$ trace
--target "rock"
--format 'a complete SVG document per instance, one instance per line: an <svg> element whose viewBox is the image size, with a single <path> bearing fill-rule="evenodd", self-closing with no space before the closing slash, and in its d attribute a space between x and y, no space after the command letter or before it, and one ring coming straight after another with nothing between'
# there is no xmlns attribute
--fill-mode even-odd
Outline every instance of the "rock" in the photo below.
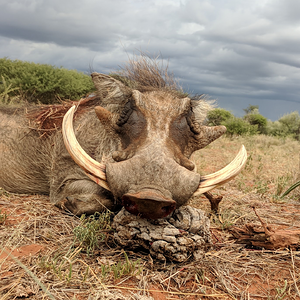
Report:
<svg viewBox="0 0 300 300"><path fill-rule="evenodd" d="M153 220L140 218L139 216L132 215L123 208L114 218L112 225L115 230L114 237L117 243L124 247L129 248L133 250L142 247L149 251L152 256L160 260L168 260L180 262L187 260L191 256L198 260L203 256L205 249L209 246L211 241L210 230L210 224L209 219L205 216L203 211L189 206L183 206L174 211L172 215L164 219Z"/></svg>

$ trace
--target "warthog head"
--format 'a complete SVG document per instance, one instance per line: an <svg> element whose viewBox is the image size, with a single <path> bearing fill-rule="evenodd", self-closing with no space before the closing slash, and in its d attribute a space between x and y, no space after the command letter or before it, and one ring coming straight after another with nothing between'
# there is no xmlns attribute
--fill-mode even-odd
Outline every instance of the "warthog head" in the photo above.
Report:
<svg viewBox="0 0 300 300"><path fill-rule="evenodd" d="M204 100L193 100L178 93L165 89L155 89L142 91L126 86L118 80L103 74L93 73L92 77L99 92L103 99L103 106L97 106L95 110L104 130L113 133L117 147L105 155L111 157L103 163L97 162L84 151L77 141L74 133L72 120L76 109L74 105L64 117L63 132L65 144L70 154L78 165L82 167L90 178L103 187L111 191L115 198L120 200L127 211L133 214L152 219L162 218L170 214L175 208L185 204L192 195L205 192L229 180L239 173L246 160L246 153L243 147L236 159L229 165L217 173L201 177L195 170L195 164L189 159L193 152L204 147L222 135L227 129L223 126L208 127L201 125L203 118Z"/></svg>

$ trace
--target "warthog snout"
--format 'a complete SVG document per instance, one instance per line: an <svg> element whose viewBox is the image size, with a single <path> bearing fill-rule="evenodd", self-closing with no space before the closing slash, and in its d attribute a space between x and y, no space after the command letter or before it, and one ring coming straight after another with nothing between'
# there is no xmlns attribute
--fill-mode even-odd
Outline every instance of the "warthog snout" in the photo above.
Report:
<svg viewBox="0 0 300 300"><path fill-rule="evenodd" d="M138 215L144 218L159 219L167 216L176 209L176 203L174 200L165 198L164 196L157 191L154 191L150 189L147 189L140 192L134 193L128 193L122 196L122 203L127 211L135 215Z"/></svg>

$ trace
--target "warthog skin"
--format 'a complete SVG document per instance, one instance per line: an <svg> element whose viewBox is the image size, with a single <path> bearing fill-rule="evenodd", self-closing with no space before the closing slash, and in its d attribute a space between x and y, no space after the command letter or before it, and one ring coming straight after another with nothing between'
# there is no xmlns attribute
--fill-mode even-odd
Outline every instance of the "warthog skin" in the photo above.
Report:
<svg viewBox="0 0 300 300"><path fill-rule="evenodd" d="M63 115L52 119L54 125L50 128L41 128L36 120L27 117L31 110L45 112L45 107L40 108L34 107L21 108L5 107L0 108L0 186L10 192L32 194L49 194L51 202L59 207L67 209L76 215L89 214L106 209L117 211L123 204L129 212L148 218L161 218L169 214L176 208L186 203L198 187L201 176L196 172L194 163L189 159L193 152L204 147L224 133L226 129L222 126L208 127L202 125L210 106L205 99L193 100L169 87L139 87L131 88L108 75L93 73L92 77L99 95L94 98L91 105L87 105L83 108L79 105L74 121L74 129L78 142L87 153L94 159L105 164L107 181L110 191L103 188L90 179L69 155L64 144L60 124ZM53 107L49 106L49 113Z"/></svg>

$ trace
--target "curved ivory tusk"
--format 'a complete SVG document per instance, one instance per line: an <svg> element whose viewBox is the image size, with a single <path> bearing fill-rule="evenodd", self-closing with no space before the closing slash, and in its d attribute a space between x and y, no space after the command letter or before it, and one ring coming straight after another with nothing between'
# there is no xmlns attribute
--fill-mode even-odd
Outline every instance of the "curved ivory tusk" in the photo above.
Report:
<svg viewBox="0 0 300 300"><path fill-rule="evenodd" d="M83 149L79 144L76 138L73 128L73 116L77 106L73 105L64 116L62 126L62 132L65 146L69 153L73 159L85 172L90 178L105 189L110 190L107 183L106 178L105 169L105 165L98 162L89 156Z"/></svg>
<svg viewBox="0 0 300 300"><path fill-rule="evenodd" d="M240 173L244 166L246 162L247 158L247 154L246 150L244 146L242 146L239 152L233 161L225 167L215 173L207 175L201 176L200 183L198 188L192 196L196 196L204 193L218 186L223 184L232 179Z"/></svg>

